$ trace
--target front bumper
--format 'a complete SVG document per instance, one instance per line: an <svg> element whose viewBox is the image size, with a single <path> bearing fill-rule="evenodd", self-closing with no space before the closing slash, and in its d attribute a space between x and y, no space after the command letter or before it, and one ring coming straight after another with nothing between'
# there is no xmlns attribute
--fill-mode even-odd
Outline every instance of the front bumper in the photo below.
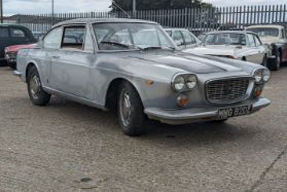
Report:
<svg viewBox="0 0 287 192"><path fill-rule="evenodd" d="M218 112L219 109L224 108L231 108L249 105L251 104L251 110L249 114L255 113L256 112L265 107L269 106L271 102L268 99L261 97L257 99L250 102L243 103L235 105L230 105L222 107L201 108L197 108L181 110L165 110L157 108L149 108L145 109L145 113L147 114L150 119L157 120L163 123L176 125L177 124L185 124L189 123L198 122L211 121L216 120Z"/></svg>

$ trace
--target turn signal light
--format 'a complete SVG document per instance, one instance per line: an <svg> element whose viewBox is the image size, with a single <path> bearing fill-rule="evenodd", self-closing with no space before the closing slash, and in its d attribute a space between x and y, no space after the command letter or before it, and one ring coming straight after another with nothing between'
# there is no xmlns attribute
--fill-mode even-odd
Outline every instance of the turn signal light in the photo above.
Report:
<svg viewBox="0 0 287 192"><path fill-rule="evenodd" d="M261 96L263 92L263 88L261 87L257 87L254 89L254 93L253 93L255 97L257 97Z"/></svg>
<svg viewBox="0 0 287 192"><path fill-rule="evenodd" d="M181 107L184 107L188 105L189 101L189 99L187 95L183 95L183 94L179 96L178 96L177 100L177 104Z"/></svg>

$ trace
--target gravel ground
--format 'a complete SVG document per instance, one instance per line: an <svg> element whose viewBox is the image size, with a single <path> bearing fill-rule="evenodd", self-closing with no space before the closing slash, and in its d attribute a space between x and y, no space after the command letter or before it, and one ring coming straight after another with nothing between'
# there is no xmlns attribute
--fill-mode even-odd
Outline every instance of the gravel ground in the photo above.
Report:
<svg viewBox="0 0 287 192"><path fill-rule="evenodd" d="M26 85L20 82L19 78L12 76L12 71L2 66L0 73L0 191L35 191L39 192L44 191L154 191L172 192L179 191L266 191L287 191L287 104L286 100L287 92L286 80L287 68L274 73L272 78L265 90L265 95L273 101L271 106L251 116L241 117L230 120L225 124L217 125L210 123L202 123L179 126L171 126L153 122L148 123L148 134L138 138L131 138L123 135L118 127L115 115L68 101L57 97L53 97L49 106L45 107L33 106L29 101L26 89Z"/></svg>

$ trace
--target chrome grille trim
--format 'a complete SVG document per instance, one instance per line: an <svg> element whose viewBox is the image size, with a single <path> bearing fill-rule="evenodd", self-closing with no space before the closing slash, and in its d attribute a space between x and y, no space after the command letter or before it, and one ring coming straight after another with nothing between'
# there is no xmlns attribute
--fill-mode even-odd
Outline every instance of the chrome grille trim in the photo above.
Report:
<svg viewBox="0 0 287 192"><path fill-rule="evenodd" d="M251 77L239 77L241 78L236 78L220 79L208 81L205 86L205 91L206 97L208 102L216 104L227 104L239 102L244 100L248 97L250 96L254 82Z"/></svg>

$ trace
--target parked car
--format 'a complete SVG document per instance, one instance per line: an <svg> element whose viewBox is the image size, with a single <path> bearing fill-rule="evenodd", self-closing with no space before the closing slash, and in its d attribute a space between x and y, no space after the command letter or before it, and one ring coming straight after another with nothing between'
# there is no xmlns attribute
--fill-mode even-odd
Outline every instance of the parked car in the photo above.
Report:
<svg viewBox="0 0 287 192"><path fill-rule="evenodd" d="M272 57L269 58L271 59L270 68L273 70L279 70L281 65L285 62L287 61L287 42L286 31L284 27L279 25L256 25L245 28L247 31L251 31L258 34L262 42L268 45L272 51Z"/></svg>
<svg viewBox="0 0 287 192"><path fill-rule="evenodd" d="M193 49L189 49L185 50L186 52L193 53L208 55L223 57L253 62L254 63L261 64L266 67L267 65L268 58L271 53L267 47L263 45L259 38L255 33L243 31L219 31L217 32L209 32L204 39L200 45Z"/></svg>
<svg viewBox="0 0 287 192"><path fill-rule="evenodd" d="M5 48L5 56L6 62L7 62L9 67L13 69L16 69L16 64L17 54L19 50L27 48L32 48L37 44L26 44L22 45L16 45L10 46Z"/></svg>
<svg viewBox="0 0 287 192"><path fill-rule="evenodd" d="M125 19L79 19L60 23L54 26L38 44L36 48L19 50L17 61L17 70L14 74L20 76L23 82L27 83L28 92L31 100L35 105L47 105L52 94L60 95L77 102L105 110L116 109L118 114L119 124L125 134L133 136L142 134L145 130L146 117L170 124L182 124L200 121L209 121L222 122L232 117L252 114L269 105L271 101L261 96L264 86L270 77L270 71L265 67L251 63L215 57L193 55L179 51L176 45L164 30L158 23L148 21ZM65 35L80 32L85 36L84 41L65 42Z"/></svg>
<svg viewBox="0 0 287 192"><path fill-rule="evenodd" d="M194 47L200 43L196 36L186 29L176 28L166 28L165 30L172 38L177 45L178 46L182 49L186 49Z"/></svg>
<svg viewBox="0 0 287 192"><path fill-rule="evenodd" d="M10 24L0 24L0 62L2 63L6 63L5 54L5 48L12 45L31 44L36 42L36 41L31 32L28 28L25 27L20 25Z"/></svg>

